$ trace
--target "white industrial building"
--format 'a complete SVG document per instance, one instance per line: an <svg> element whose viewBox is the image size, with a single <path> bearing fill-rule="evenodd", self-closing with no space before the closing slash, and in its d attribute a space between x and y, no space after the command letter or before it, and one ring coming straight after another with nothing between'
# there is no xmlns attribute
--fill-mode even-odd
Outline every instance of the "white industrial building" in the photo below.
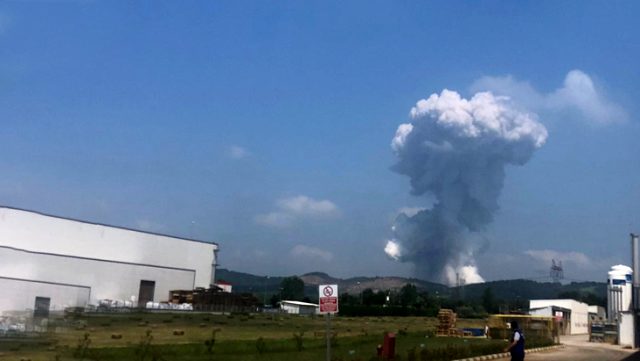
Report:
<svg viewBox="0 0 640 361"><path fill-rule="evenodd" d="M304 315L315 314L319 312L319 305L311 303L296 301L284 300L280 302L280 306L283 311L290 314L300 314Z"/></svg>
<svg viewBox="0 0 640 361"><path fill-rule="evenodd" d="M61 310L67 307L83 307L97 304L99 300L107 299L127 301L134 305L168 300L169 290L207 288L214 284L217 244L165 235L52 216L36 212L0 206L0 291L0 312L40 309L46 313L50 310Z"/></svg>
<svg viewBox="0 0 640 361"><path fill-rule="evenodd" d="M533 316L538 316L553 317L555 321L558 328L559 335L567 335L571 334L571 310L566 308L553 305L547 305L549 306L534 308L530 308L529 314Z"/></svg>
<svg viewBox="0 0 640 361"><path fill-rule="evenodd" d="M587 334L589 331L589 306L585 303L570 299L546 299L544 300L530 300L529 310L531 314L542 316L550 316L555 317L560 321L566 320L567 324L564 328L565 334Z"/></svg>
<svg viewBox="0 0 640 361"><path fill-rule="evenodd" d="M232 284L222 280L219 280L213 285L219 288L222 292L231 293L232 291Z"/></svg>

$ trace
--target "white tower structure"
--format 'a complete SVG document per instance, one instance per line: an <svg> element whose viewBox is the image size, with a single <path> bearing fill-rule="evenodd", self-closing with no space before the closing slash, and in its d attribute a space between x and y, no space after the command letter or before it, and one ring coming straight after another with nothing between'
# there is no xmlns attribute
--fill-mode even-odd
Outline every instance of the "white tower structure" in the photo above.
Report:
<svg viewBox="0 0 640 361"><path fill-rule="evenodd" d="M633 271L630 267L623 265L616 265L611 267L611 269L608 273L607 288L607 316L610 321L619 319L619 312L628 312L632 310L632 294Z"/></svg>

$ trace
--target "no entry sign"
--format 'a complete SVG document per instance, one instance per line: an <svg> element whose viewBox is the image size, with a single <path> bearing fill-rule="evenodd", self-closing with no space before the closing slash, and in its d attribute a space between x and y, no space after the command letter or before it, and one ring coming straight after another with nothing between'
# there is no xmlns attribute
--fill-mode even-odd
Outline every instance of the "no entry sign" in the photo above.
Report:
<svg viewBox="0 0 640 361"><path fill-rule="evenodd" d="M329 284L327 285L319 285L319 303L320 313L324 314L329 313L338 313L338 284Z"/></svg>

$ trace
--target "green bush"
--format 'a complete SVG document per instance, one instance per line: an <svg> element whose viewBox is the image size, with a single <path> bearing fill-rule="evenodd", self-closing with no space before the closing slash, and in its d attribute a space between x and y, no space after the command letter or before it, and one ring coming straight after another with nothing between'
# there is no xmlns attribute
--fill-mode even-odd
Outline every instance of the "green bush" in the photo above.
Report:
<svg viewBox="0 0 640 361"><path fill-rule="evenodd" d="M73 354L73 357L78 359L83 360L88 356L90 346L92 341L89 333L85 333L81 339L79 339L76 347Z"/></svg>
<svg viewBox="0 0 640 361"><path fill-rule="evenodd" d="M418 361L418 356L416 347L410 348L412 349L407 350L407 361Z"/></svg>
<svg viewBox="0 0 640 361"><path fill-rule="evenodd" d="M262 354L266 352L266 344L265 340L261 337L259 337L256 341L256 347L258 354L262 355Z"/></svg>
<svg viewBox="0 0 640 361"><path fill-rule="evenodd" d="M293 338L296 350L299 352L303 350L304 332L300 332L298 333L293 333Z"/></svg>
<svg viewBox="0 0 640 361"><path fill-rule="evenodd" d="M217 332L221 330L217 329L213 329L210 338L205 341L205 345L207 354L212 354L214 345L215 345L216 337Z"/></svg>

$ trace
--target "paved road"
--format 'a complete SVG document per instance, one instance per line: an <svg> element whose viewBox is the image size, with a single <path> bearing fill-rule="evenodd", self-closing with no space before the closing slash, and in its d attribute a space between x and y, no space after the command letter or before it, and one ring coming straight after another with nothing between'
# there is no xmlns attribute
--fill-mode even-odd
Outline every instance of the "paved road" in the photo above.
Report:
<svg viewBox="0 0 640 361"><path fill-rule="evenodd" d="M542 360L563 361L619 361L631 355L634 351L617 346L599 343L589 343L587 335L581 335L577 336L568 336L561 338L561 342L566 347L549 351L527 354L525 358L526 361ZM510 360L508 358L500 360Z"/></svg>

